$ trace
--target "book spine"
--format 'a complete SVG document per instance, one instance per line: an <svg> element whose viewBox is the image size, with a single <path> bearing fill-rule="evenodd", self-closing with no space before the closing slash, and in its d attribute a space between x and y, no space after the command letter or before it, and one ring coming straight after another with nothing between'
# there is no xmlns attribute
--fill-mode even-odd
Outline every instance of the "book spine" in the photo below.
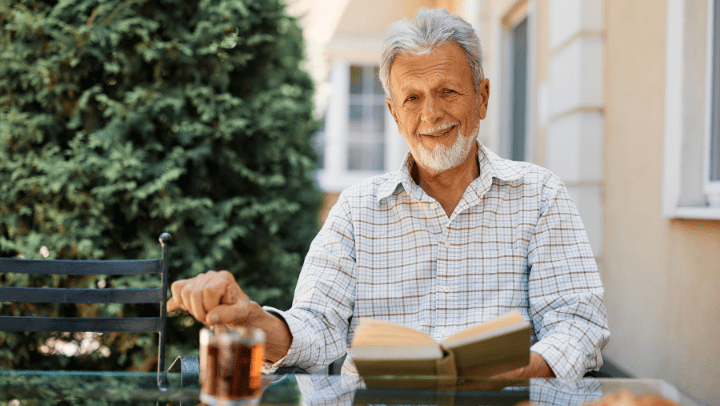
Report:
<svg viewBox="0 0 720 406"><path fill-rule="evenodd" d="M452 350L446 351L443 358L437 360L436 367L436 371L439 381L439 389L453 388L456 385L458 376L454 353Z"/></svg>

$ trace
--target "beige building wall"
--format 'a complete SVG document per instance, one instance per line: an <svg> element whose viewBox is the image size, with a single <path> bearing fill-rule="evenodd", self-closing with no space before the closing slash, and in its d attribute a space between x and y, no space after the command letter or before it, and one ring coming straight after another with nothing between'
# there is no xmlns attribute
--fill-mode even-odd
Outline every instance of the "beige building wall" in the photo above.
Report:
<svg viewBox="0 0 720 406"><path fill-rule="evenodd" d="M549 45L549 3L546 1L535 2L536 24L536 42L535 81L536 89L540 89L543 85L549 81L550 43ZM546 136L547 130L543 118L536 115L536 121L530 125L535 125L535 156L534 163L544 167L546 164L546 146L547 140ZM537 102L533 107L537 110Z"/></svg>
<svg viewBox="0 0 720 406"><path fill-rule="evenodd" d="M351 34L358 35L375 35L384 36L387 32L389 25L394 22L402 19L406 17L412 17L420 7L435 7L436 0L408 0L398 1L376 0L350 0L347 5L336 31L336 34L343 35ZM373 14L372 10L379 11Z"/></svg>
<svg viewBox="0 0 720 406"><path fill-rule="evenodd" d="M447 9L452 13L455 8L455 0L401 0L396 1L378 0L349 0L340 19L334 34L326 48L326 56L331 60L339 57L352 59L356 61L361 60L370 64L378 64L382 46L382 41L386 34L390 24L405 18L412 18L421 7L435 8L442 7ZM367 44L357 44L363 41Z"/></svg>
<svg viewBox="0 0 720 406"><path fill-rule="evenodd" d="M605 88L606 108L604 249L606 265L603 272L612 338L604 352L607 358L634 376L664 379L702 402L720 405L720 246L720 220L667 220L661 215L666 56L666 6L664 1L606 1L606 61ZM706 8L706 1L692 1L685 3L692 7ZM705 41L701 34L697 41Z"/></svg>

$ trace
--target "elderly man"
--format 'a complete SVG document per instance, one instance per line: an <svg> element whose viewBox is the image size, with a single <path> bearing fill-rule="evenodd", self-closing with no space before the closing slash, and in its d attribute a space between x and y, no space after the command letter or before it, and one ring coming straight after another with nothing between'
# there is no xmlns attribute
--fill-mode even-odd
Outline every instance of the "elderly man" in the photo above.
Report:
<svg viewBox="0 0 720 406"><path fill-rule="evenodd" d="M399 171L368 179L345 190L311 246L298 281L292 308L287 311L261 307L245 295L228 272L210 272L174 283L168 310L184 309L204 324L233 324L259 327L267 332L266 358L276 365L296 365L310 370L322 368L353 349L347 347L359 322L362 318L377 318L418 329L440 341L460 330L517 308L533 326L530 364L503 376L554 376L573 380L602 365L601 351L609 337L601 283L582 222L562 182L547 170L531 164L502 159L477 142L480 121L486 117L490 92L489 81L483 77L480 43L471 25L444 10L422 10L410 21L402 21L391 25L379 75L388 96L387 105L410 150ZM349 356L342 373L357 373Z"/></svg>

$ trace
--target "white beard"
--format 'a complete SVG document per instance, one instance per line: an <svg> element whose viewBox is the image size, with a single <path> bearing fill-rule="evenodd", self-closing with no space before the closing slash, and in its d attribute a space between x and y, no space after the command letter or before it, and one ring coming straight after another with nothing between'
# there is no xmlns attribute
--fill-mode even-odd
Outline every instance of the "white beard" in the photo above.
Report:
<svg viewBox="0 0 720 406"><path fill-rule="evenodd" d="M471 149L473 143L476 139L479 132L479 125L472 136L466 137L462 134L458 127L458 135L452 146L448 147L442 144L437 144L433 150L428 150L419 141L414 147L410 146L411 153L416 162L435 174L437 174L457 166L463 162L467 157Z"/></svg>

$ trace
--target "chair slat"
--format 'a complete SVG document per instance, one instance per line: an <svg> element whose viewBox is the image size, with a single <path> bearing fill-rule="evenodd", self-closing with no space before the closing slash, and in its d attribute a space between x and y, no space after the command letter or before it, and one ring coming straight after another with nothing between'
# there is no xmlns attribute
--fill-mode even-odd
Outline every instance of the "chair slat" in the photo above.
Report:
<svg viewBox="0 0 720 406"><path fill-rule="evenodd" d="M0 302L53 303L158 303L161 311L158 317L127 317L97 318L75 317L71 318L30 316L0 316L0 331L30 332L113 332L158 333L158 384L161 388L166 386L165 376L160 373L164 371L165 359L165 341L166 307L168 284L168 246L172 239L171 234L163 233L158 237L162 247L162 259L118 260L44 260L13 258L0 258L0 274L17 273L54 275L131 275L152 274L160 276L161 289L89 289L67 288L35 288L6 286L0 287Z"/></svg>
<svg viewBox="0 0 720 406"><path fill-rule="evenodd" d="M139 333L158 332L160 325L160 321L157 317L151 318L132 317L114 318L79 318L45 317L0 316L0 331L56 332L99 332L103 333L112 332L128 332Z"/></svg>
<svg viewBox="0 0 720 406"><path fill-rule="evenodd" d="M0 272L39 274L82 275L126 275L149 274L162 274L162 259L124 260L43 260L12 258L0 258Z"/></svg>
<svg viewBox="0 0 720 406"><path fill-rule="evenodd" d="M4 287L0 287L0 302L56 303L159 303L162 299L162 289L101 289L79 288L48 288Z"/></svg>

